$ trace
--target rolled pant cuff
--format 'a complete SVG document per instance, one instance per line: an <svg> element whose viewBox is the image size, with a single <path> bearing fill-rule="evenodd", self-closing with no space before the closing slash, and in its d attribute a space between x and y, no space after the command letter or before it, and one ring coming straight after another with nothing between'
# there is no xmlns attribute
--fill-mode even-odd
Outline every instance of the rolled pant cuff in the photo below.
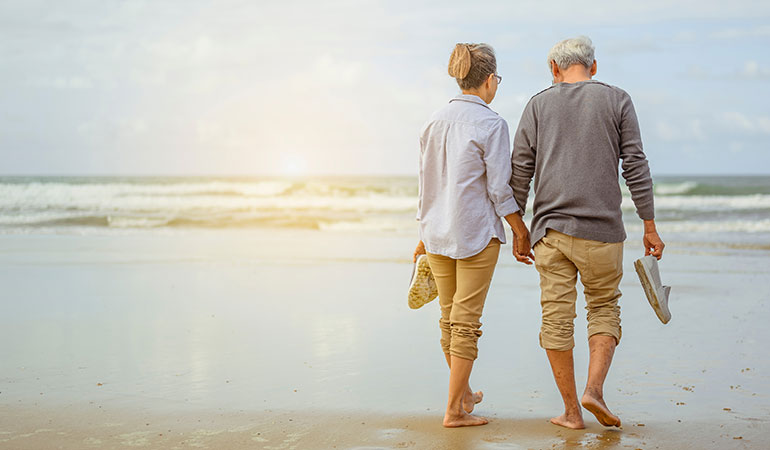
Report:
<svg viewBox="0 0 770 450"><path fill-rule="evenodd" d="M450 346L450 354L464 359L475 360L478 354L478 346L477 348L478 339L482 333L480 329L475 328L457 327L452 327L452 336Z"/></svg>
<svg viewBox="0 0 770 450"><path fill-rule="evenodd" d="M546 350L563 351L568 351L573 349L575 345L573 337L565 338L556 337L552 336L543 336L542 331L539 336L540 346Z"/></svg>
<svg viewBox="0 0 770 450"><path fill-rule="evenodd" d="M616 341L616 345L619 345L622 335L622 328L612 328L602 327L590 328L589 326L588 335L589 340L593 335L600 335L614 337Z"/></svg>

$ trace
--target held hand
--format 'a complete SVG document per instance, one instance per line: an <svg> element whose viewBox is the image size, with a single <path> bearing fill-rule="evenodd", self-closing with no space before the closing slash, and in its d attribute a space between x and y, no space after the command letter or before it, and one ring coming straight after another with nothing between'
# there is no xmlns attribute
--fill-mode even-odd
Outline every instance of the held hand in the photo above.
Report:
<svg viewBox="0 0 770 450"><path fill-rule="evenodd" d="M419 255L423 254L427 254L426 253L425 247L423 241L420 241L417 246L414 252L413 258L413 262L416 262Z"/></svg>
<svg viewBox="0 0 770 450"><path fill-rule="evenodd" d="M645 256L650 255L655 256L659 261L662 257L663 250L665 246L664 242L661 239L656 230L651 232L646 232L643 238L643 242L645 250Z"/></svg>
<svg viewBox="0 0 770 450"><path fill-rule="evenodd" d="M530 238L528 231L525 227L524 232L514 233L513 242L513 255L517 261L531 266L535 258L531 250Z"/></svg>
<svg viewBox="0 0 770 450"><path fill-rule="evenodd" d="M513 255L516 259L518 261L528 265L531 265L534 258L531 248L530 237L529 232L521 216L521 212L515 212L504 217L511 227L513 234Z"/></svg>

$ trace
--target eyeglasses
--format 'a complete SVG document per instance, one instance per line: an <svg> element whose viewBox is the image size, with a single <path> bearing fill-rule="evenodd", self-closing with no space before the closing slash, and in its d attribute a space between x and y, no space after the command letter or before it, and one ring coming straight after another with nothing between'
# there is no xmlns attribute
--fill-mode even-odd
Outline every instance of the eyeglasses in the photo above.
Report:
<svg viewBox="0 0 770 450"><path fill-rule="evenodd" d="M503 77L497 74L491 74L497 79L497 83L501 85Z"/></svg>

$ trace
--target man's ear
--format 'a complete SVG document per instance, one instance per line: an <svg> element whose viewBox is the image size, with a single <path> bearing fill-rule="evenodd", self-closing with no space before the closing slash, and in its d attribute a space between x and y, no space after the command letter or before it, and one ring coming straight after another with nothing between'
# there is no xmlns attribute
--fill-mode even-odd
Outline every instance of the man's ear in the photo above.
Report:
<svg viewBox="0 0 770 450"><path fill-rule="evenodd" d="M558 66L554 60L553 60L550 62L551 66L551 70L553 78L556 79L559 75L560 71Z"/></svg>
<svg viewBox="0 0 770 450"><path fill-rule="evenodd" d="M596 75L597 71L597 62L598 61L594 60L590 70L590 76L592 77Z"/></svg>

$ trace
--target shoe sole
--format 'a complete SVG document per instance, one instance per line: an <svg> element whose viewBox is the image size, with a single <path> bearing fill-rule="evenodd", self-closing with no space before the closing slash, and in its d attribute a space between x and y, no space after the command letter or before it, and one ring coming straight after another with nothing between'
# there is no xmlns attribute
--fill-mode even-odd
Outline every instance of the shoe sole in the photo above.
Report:
<svg viewBox="0 0 770 450"><path fill-rule="evenodd" d="M433 276L426 255L420 255L414 267L408 293L408 304L411 309L418 309L436 298L437 294L435 287L435 280L432 287L431 283Z"/></svg>
<svg viewBox="0 0 770 450"><path fill-rule="evenodd" d="M671 315L669 311L661 305L657 292L652 281L648 275L647 270L641 259L634 261L635 269L639 277L647 298L649 302L660 321L664 324L668 323L671 319ZM661 287L664 289L669 288L666 286Z"/></svg>

